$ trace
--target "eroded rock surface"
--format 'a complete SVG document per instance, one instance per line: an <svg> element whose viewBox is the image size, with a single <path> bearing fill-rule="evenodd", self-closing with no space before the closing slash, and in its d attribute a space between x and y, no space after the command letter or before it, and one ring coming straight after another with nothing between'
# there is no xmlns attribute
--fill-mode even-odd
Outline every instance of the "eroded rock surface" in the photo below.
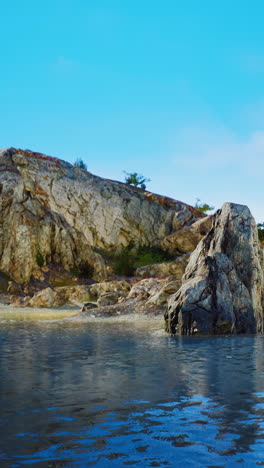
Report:
<svg viewBox="0 0 264 468"><path fill-rule="evenodd" d="M195 251L192 253L183 278L183 283L178 292L170 297L168 301L168 309L165 315L166 325L166 330L172 334L217 333L248 333L263 332L263 283L262 254L258 239L256 224L249 210L246 206L229 203L225 203L221 210L217 211L213 218L212 228L204 239L200 241Z"/></svg>
<svg viewBox="0 0 264 468"><path fill-rule="evenodd" d="M161 279L153 278L143 279L135 283L128 294L123 292L124 297L120 297L119 293L114 293L113 301L105 301L105 298L110 297L113 293L102 294L97 301L97 305L86 308L85 303L82 309L82 313L77 316L83 318L104 318L125 316L133 314L148 317L155 317L154 316L162 318L164 313L168 297L178 289L178 282L172 282L170 277ZM114 302L119 302L115 304Z"/></svg>
<svg viewBox="0 0 264 468"><path fill-rule="evenodd" d="M172 255L179 254L185 254L193 252L200 240L208 233L211 228L212 224L212 216L210 215L198 220L189 226L184 227L178 231L167 236L163 239L160 245L165 250Z"/></svg>
<svg viewBox="0 0 264 468"><path fill-rule="evenodd" d="M131 284L127 281L111 281L107 282L97 283L89 286L87 285L79 285L68 287L69 286L51 288L49 287L42 290L33 295L33 297L28 297L21 305L33 307L55 307L62 306L66 304L74 304L79 305L83 303L94 303L98 302L98 304L103 303L103 305L113 304L118 302L119 298L126 297L131 289Z"/></svg>
<svg viewBox="0 0 264 468"><path fill-rule="evenodd" d="M173 276L178 279L181 279L187 265L189 259L189 255L187 254L178 257L171 261L164 262L156 264L147 265L142 267L137 268L135 272L136 276L146 278L150 277Z"/></svg>
<svg viewBox="0 0 264 468"><path fill-rule="evenodd" d="M103 179L61 160L26 150L10 148L0 152L0 272L7 274L15 283L26 284L32 276L43 282L44 274L39 270L44 266L53 263L60 265L67 271L74 269L84 269L92 279L101 281L107 278L107 270L102 252L115 252L122 247L134 243L140 245L153 245L159 243L167 236L193 223L201 214L193 208L183 203L134 188L123 183Z"/></svg>

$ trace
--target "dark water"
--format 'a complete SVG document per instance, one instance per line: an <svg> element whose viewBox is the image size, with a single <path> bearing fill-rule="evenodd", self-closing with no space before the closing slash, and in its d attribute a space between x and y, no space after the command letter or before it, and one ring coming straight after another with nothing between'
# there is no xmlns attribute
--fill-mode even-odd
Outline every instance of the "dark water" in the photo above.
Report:
<svg viewBox="0 0 264 468"><path fill-rule="evenodd" d="M1 324L1 373L0 377L1 411L0 467L94 467L98 468L141 467L250 467L264 465L264 378L264 338L260 337L171 338L156 331L157 324L149 327L125 323L75 324L14 322Z"/></svg>

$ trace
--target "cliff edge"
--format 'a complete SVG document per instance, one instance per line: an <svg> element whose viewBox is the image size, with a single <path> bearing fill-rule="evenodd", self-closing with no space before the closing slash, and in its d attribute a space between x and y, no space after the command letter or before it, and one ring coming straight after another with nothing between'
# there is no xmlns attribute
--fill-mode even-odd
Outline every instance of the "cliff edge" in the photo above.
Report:
<svg viewBox="0 0 264 468"><path fill-rule="evenodd" d="M159 245L168 237L195 222L202 214L189 205L114 181L101 178L62 160L27 150L9 148L0 151L0 272L7 274L15 283L26 284L34 277L41 278L41 267L48 268L53 264L57 264L67 271L77 267L86 269L94 280L103 280L107 278L107 270L103 252L114 254L123 247L131 244L147 246Z"/></svg>

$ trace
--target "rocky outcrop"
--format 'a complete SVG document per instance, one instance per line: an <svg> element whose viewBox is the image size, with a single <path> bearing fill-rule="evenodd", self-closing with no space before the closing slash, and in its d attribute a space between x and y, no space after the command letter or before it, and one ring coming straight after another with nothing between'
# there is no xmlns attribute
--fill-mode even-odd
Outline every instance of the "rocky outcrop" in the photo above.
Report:
<svg viewBox="0 0 264 468"><path fill-rule="evenodd" d="M173 276L160 279L156 278L149 278L141 280L121 281L111 281L93 284L89 286L83 285L81 286L46 288L33 295L33 297L28 296L25 298L16 295L11 296L12 302L12 306L46 307L58 307L66 304L79 306L82 304L82 312L97 309L93 314L97 315L101 313L103 307L107 313L108 307L117 304L121 306L122 312L127 308L136 312L138 307L148 310L155 310L155 314L163 314L168 298L179 289L181 282L178 280L172 280Z"/></svg>
<svg viewBox="0 0 264 468"><path fill-rule="evenodd" d="M170 281L167 278L163 279L151 278L147 278L149 279L144 279L134 284L134 285L131 289L128 295L128 299L135 299L138 301L146 301L150 299L151 297L155 296L162 287Z"/></svg>
<svg viewBox="0 0 264 468"><path fill-rule="evenodd" d="M167 282L159 289L158 289L156 293L152 294L152 296L148 299L147 304L154 304L158 306L163 306L167 305L168 299L174 294L178 291L181 285L181 281L179 280L174 280L167 283Z"/></svg>
<svg viewBox="0 0 264 468"><path fill-rule="evenodd" d="M184 275L182 285L178 292L170 297L168 301L168 309L165 315L166 330L173 334L187 334L248 333L263 332L263 281L262 258L255 221L247 207L230 203L225 203L222 208L213 217L212 228L204 239L200 241L196 249L192 254Z"/></svg>
<svg viewBox="0 0 264 468"><path fill-rule="evenodd" d="M170 282L169 278L160 279L156 278L149 278L135 282L129 293L106 293L101 295L97 301L97 304L91 304L91 302L83 305L82 312L78 314L78 318L86 319L95 318L125 317L129 315L151 317L155 317L162 318L166 305L168 297L178 288L177 282Z"/></svg>
<svg viewBox="0 0 264 468"><path fill-rule="evenodd" d="M22 300L22 305L33 307L57 307L67 304L75 304L80 305L80 304L88 301L92 303L98 302L98 304L108 305L116 303L119 299L127 296L131 288L130 282L126 281L111 281L107 282L97 283L90 286L86 285L78 285L70 287L66 286L64 287L46 288L34 294L33 297L27 297L25 301Z"/></svg>
<svg viewBox="0 0 264 468"><path fill-rule="evenodd" d="M135 274L138 277L148 278L149 277L158 277L173 276L178 279L181 279L187 265L189 259L189 255L187 254L178 257L171 261L155 264L148 265L141 267L137 268Z"/></svg>
<svg viewBox="0 0 264 468"><path fill-rule="evenodd" d="M183 228L178 231L167 236L162 240L160 244L162 248L170 254L173 255L185 254L193 252L200 240L208 233L211 228L212 224L212 216L206 216L190 225Z"/></svg>
<svg viewBox="0 0 264 468"><path fill-rule="evenodd" d="M183 203L163 197L117 182L103 179L61 160L26 150L10 148L0 152L0 271L6 274L17 283L22 284L29 282L32 276L42 280L43 274L39 277L40 267L54 263L63 267L66 271L75 270L85 271L89 277L101 281L107 277L107 268L102 256L104 252L115 252L123 246L127 246L133 243L137 245L150 245L158 244L167 236L193 223L201 214L193 208Z"/></svg>

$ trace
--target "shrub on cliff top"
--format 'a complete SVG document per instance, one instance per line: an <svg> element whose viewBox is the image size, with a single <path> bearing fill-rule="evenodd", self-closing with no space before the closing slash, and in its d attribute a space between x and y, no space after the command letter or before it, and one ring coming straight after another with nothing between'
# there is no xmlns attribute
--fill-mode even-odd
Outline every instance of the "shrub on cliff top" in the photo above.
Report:
<svg viewBox="0 0 264 468"><path fill-rule="evenodd" d="M132 173L128 173L125 171L123 172L126 174L125 181L126 184L135 186L136 187L140 186L142 189L146 189L146 182L148 182L151 180L142 175L137 173L137 172Z"/></svg>
<svg viewBox="0 0 264 468"><path fill-rule="evenodd" d="M87 166L81 158L80 158L76 159L76 160L74 164L74 167L77 167L84 170L87 170Z"/></svg>
<svg viewBox="0 0 264 468"><path fill-rule="evenodd" d="M209 205L206 203L200 203L200 199L198 197L196 200L195 208L199 211L203 213L207 214L208 211L214 210L214 207Z"/></svg>

